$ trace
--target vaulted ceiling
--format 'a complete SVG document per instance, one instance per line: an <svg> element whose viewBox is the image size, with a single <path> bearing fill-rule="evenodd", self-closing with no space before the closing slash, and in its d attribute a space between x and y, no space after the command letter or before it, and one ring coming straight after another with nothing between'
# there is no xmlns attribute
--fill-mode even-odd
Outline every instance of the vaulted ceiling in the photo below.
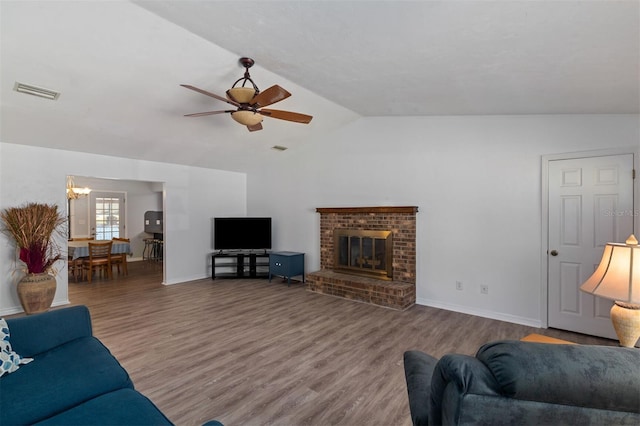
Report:
<svg viewBox="0 0 640 426"><path fill-rule="evenodd" d="M175 1L5 1L0 1L0 141L223 169L244 171L281 153L272 149L275 144L294 149L304 143L319 143L323 135L363 116L402 116L495 114L640 113L640 1ZM230 105L179 86L188 83L222 96L244 72L237 59L247 55L257 62L249 72L261 90L278 83L293 95L269 107L315 116L308 126L265 117L263 131L249 132L226 114L189 118L183 114L225 109ZM60 91L59 100L51 101L13 91L16 81Z"/></svg>

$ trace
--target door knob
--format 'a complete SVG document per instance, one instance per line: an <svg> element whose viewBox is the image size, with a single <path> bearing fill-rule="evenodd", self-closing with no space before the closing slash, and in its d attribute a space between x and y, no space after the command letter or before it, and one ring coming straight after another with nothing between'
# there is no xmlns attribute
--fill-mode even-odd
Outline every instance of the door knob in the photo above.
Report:
<svg viewBox="0 0 640 426"><path fill-rule="evenodd" d="M558 255L558 251L556 250L551 250L550 252L551 256L556 256Z"/></svg>

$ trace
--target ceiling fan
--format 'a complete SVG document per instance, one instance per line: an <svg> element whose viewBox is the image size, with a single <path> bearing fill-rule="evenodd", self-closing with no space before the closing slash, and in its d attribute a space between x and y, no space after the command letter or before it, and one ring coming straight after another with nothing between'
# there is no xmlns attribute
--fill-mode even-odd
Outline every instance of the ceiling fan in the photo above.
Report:
<svg viewBox="0 0 640 426"><path fill-rule="evenodd" d="M261 122L264 116L289 121L307 124L311 121L312 116L294 112L262 108L288 98L292 94L276 84L261 92L251 78L248 69L254 65L254 59L243 57L238 61L245 69L244 76L237 80L230 89L226 91L226 98L190 85L180 84L184 87L214 98L235 106L236 110L223 110L186 114L187 117L196 117L226 113L230 113L232 118L236 121L246 126L251 132L263 129ZM252 83L248 87L247 83Z"/></svg>

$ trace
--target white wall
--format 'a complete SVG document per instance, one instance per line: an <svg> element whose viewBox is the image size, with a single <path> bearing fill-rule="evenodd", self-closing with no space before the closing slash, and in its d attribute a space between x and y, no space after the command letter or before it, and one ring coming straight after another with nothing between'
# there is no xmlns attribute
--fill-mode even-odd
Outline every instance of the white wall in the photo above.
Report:
<svg viewBox="0 0 640 426"><path fill-rule="evenodd" d="M211 218L217 215L246 213L246 174L152 162L11 144L0 142L0 209L33 201L58 204L62 210L66 212L65 182L68 175L165 182L164 204L165 234L165 284L171 284L203 278L210 274L208 254L212 251L211 236ZM21 311L15 288L15 284L20 275L15 273L15 252L9 239L1 234L0 239L0 316ZM68 303L68 276L63 264L57 280L58 285L54 305Z"/></svg>
<svg viewBox="0 0 640 426"><path fill-rule="evenodd" d="M501 116L365 118L301 149L283 151L278 163L248 177L248 215L272 215L274 223L274 249L305 252L306 272L319 270L319 215L314 208L343 206L414 205L419 207L417 218L417 303L535 326L543 324L540 310L541 286L541 155L617 147L637 147L640 140L638 115L539 115L534 116ZM480 295L480 284L489 284L489 295ZM464 291L454 289L457 279L464 283Z"/></svg>
<svg viewBox="0 0 640 426"><path fill-rule="evenodd" d="M0 143L0 209L30 201L54 202L65 208L64 184L67 174L83 176L166 182L166 282L171 284L207 276L211 243L211 217L244 214L273 217L274 249L306 252L306 272L319 269L319 217L316 207L388 205L418 205L418 236L417 293L418 303L536 326L542 323L540 311L541 277L541 155L640 145L640 121L638 115L541 115L533 116L364 118L326 137L280 153L279 159L248 175L236 173ZM17 278L12 274L14 253L4 235L0 237L0 315L20 310L14 285ZM67 302L66 271L60 272L55 304ZM479 295L479 284L489 284L490 295ZM455 291L455 280L464 281L465 291Z"/></svg>
<svg viewBox="0 0 640 426"><path fill-rule="evenodd" d="M127 194L126 211L127 215L126 220L127 229L125 234L131 241L132 260L142 259L145 246L144 239L153 237L153 235L144 231L145 227L144 215L148 211L163 211L162 198L162 193L150 192L146 193Z"/></svg>

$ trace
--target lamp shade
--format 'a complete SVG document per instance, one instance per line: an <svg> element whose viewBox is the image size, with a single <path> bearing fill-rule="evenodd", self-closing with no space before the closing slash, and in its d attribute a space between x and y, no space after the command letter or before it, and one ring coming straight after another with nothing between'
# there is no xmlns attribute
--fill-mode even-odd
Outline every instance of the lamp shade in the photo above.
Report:
<svg viewBox="0 0 640 426"><path fill-rule="evenodd" d="M228 98L232 100L241 104L248 104L257 94L255 88L245 87L237 87L229 89L226 93Z"/></svg>
<svg viewBox="0 0 640 426"><path fill-rule="evenodd" d="M640 247L633 236L628 239L626 244L607 243L600 263L591 277L580 287L581 291L616 301L634 304L640 304Z"/></svg>
<svg viewBox="0 0 640 426"><path fill-rule="evenodd" d="M253 126L258 124L263 121L263 117L258 113L251 111L244 110L240 110L231 113L232 118L239 123L248 126Z"/></svg>

